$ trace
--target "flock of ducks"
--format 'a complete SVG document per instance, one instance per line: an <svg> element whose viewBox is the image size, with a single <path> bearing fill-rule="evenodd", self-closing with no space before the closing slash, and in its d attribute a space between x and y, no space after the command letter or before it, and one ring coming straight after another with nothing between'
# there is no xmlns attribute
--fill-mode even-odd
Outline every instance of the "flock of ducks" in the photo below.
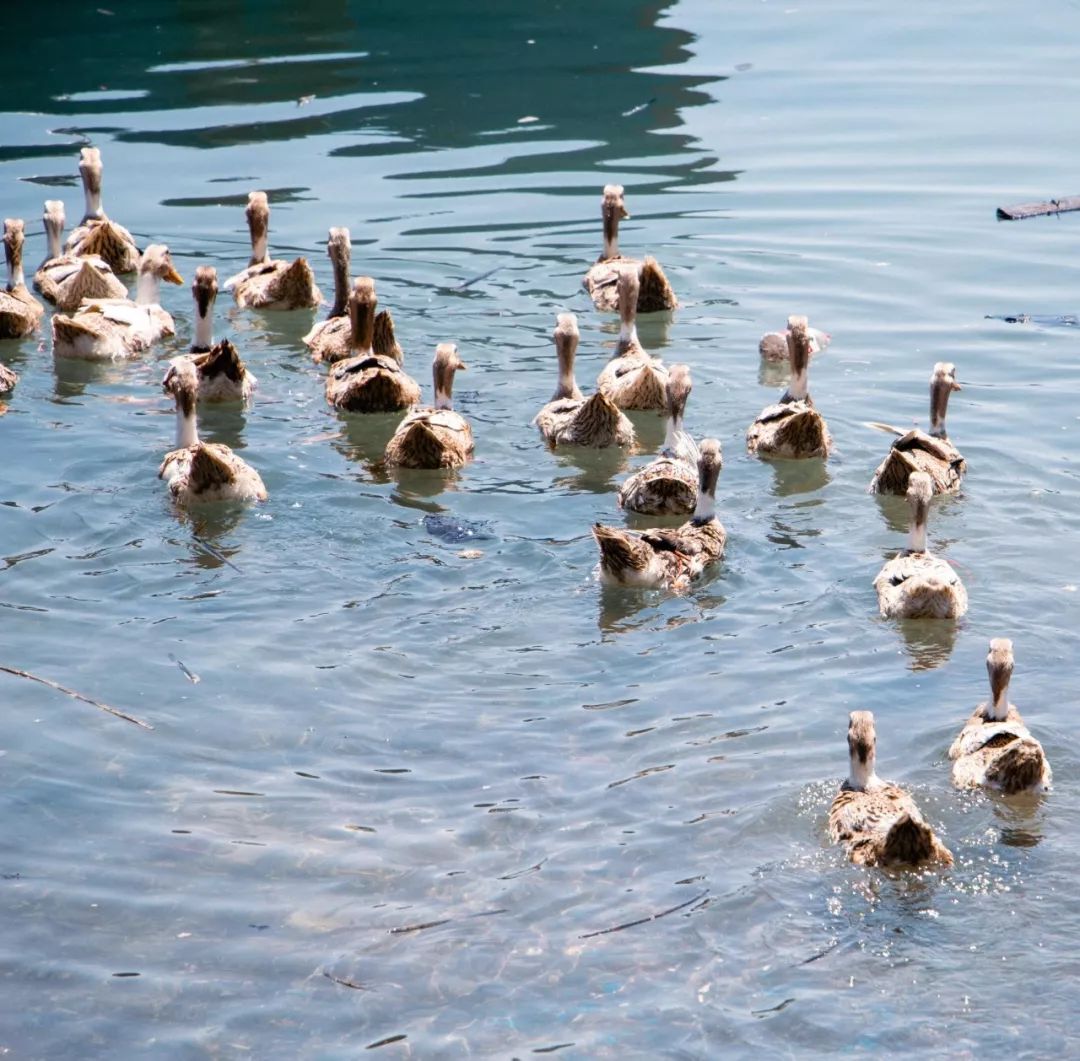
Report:
<svg viewBox="0 0 1080 1061"><path fill-rule="evenodd" d="M723 558L727 533L717 516L715 496L723 455L715 437L696 442L682 426L693 379L686 364L665 365L643 347L636 330L636 314L672 310L679 302L656 258L625 258L618 249L618 221L628 217L621 185L607 185L602 196L603 251L582 281L597 310L620 314L619 339L590 396L583 395L573 373L580 334L574 313L559 314L553 335L558 368L557 390L532 420L549 447L632 447L636 430L625 410L654 410L666 416L665 444L656 459L626 479L617 493L620 507L639 514L688 518L680 525L634 531L598 523L591 529L599 550L599 576L605 583L633 588L682 590ZM373 278L350 279L351 245L347 228L331 228L327 245L335 282L329 314L302 338L314 362L326 366L325 395L329 406L350 413L405 413L384 450L386 464L409 468L457 468L475 451L471 424L452 407L453 376L466 367L452 342L438 344L433 363L433 403L423 406L419 384L407 373L389 310L379 311ZM43 217L49 251L32 284L56 308L51 325L54 356L108 361L132 357L175 333L173 318L160 306L160 283L183 283L162 243L139 251L129 231L106 216L102 206L102 164L99 149L87 147L78 162L86 200L83 220L63 244L64 206L47 200ZM870 492L906 496L912 512L907 546L884 565L874 581L882 617L951 620L967 612L967 592L952 566L929 551L925 534L933 496L958 492L967 464L946 433L947 403L958 384L954 364L941 362L930 375L930 431L889 429L896 437L869 484ZM226 446L200 440L197 421L200 402L248 402L258 382L229 340L214 341L213 313L220 286L213 266L198 266L192 287L195 329L190 353L171 359L162 387L176 404L176 441L158 471L178 505L268 499L260 474ZM855 863L889 865L950 864L953 857L923 819L911 796L875 773L876 735L872 713L858 710L849 716L850 771L829 812L829 833ZM975 710L948 751L955 785L992 787L1007 794L1046 790L1052 777L1045 755L1007 696L1014 663L1011 641L994 639L987 660L992 698ZM825 349L832 337L793 315L785 331L765 334L758 348L764 361L788 361L791 379L779 400L765 407L746 432L747 452L769 460L827 459L833 443L827 425L809 394L810 358ZM316 309L324 301L307 259L277 260L268 253L269 205L265 192L250 192L246 213L251 242L250 264L223 284L239 307L283 311ZM23 268L24 222L7 218L3 238L9 280L0 295L0 338L21 338L41 326L45 307L27 288ZM15 387L17 375L0 364L0 394ZM120 276L137 273L134 300Z"/></svg>

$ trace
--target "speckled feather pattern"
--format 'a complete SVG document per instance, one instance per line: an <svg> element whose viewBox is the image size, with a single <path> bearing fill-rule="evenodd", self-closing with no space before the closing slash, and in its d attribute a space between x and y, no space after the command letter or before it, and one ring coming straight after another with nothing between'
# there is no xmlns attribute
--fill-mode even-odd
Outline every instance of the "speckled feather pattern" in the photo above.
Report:
<svg viewBox="0 0 1080 1061"><path fill-rule="evenodd" d="M473 456L474 442L470 425L459 413L448 409L421 408L413 411L403 420L386 446L384 457L388 465L421 469L454 468L463 466Z"/></svg>
<svg viewBox="0 0 1080 1061"><path fill-rule="evenodd" d="M698 479L696 470L688 461L666 456L660 456L632 475L623 483L619 491L618 500L621 507L630 511L650 515L689 515L694 511L698 498Z"/></svg>
<svg viewBox="0 0 1080 1061"><path fill-rule="evenodd" d="M159 468L159 477L167 481L171 496L180 504L231 500L236 501L263 501L269 496L259 474L227 446L201 442L193 446L172 451L165 456Z"/></svg>
<svg viewBox="0 0 1080 1061"><path fill-rule="evenodd" d="M938 619L957 618L966 613L968 605L967 593L958 575L946 561L929 553L912 553L904 551L883 566L873 582L878 598L880 614L887 618L934 618Z"/></svg>
<svg viewBox="0 0 1080 1061"><path fill-rule="evenodd" d="M597 394L587 398L561 398L548 403L539 411L533 421L550 446L573 445L597 448L633 445L635 438L633 425L611 400Z"/></svg>
<svg viewBox="0 0 1080 1061"><path fill-rule="evenodd" d="M377 355L361 355L334 363L327 376L325 387L326 400L332 407L346 411L362 413L394 412L406 409L420 401L421 391L416 381L403 370L395 360Z"/></svg>
<svg viewBox="0 0 1080 1061"><path fill-rule="evenodd" d="M701 522L689 521L674 529L653 529L638 532L597 524L592 529L600 551L600 572L605 581L634 587L684 589L704 572L705 568L722 558L726 542L726 530L716 518Z"/></svg>
<svg viewBox="0 0 1080 1061"><path fill-rule="evenodd" d="M621 356L614 357L605 365L597 379L597 388L603 392L621 409L663 411L666 407L667 372L663 364L638 346Z"/></svg>
<svg viewBox="0 0 1080 1061"><path fill-rule="evenodd" d="M912 797L896 784L882 782L868 790L852 789L845 784L833 800L829 813L829 832L832 842L843 844L850 861L862 865L915 865L928 861L936 861L950 866L953 861L952 855L924 821Z"/></svg>
<svg viewBox="0 0 1080 1061"><path fill-rule="evenodd" d="M896 439L889 451L876 470L870 485L870 492L904 496L911 473L921 471L929 474L935 494L956 493L960 488L967 465L964 458L948 439L935 438L919 430L913 430Z"/></svg>
<svg viewBox="0 0 1080 1061"><path fill-rule="evenodd" d="M1015 706L1010 703L1006 719L999 721L989 717L989 705L984 703L975 710L949 748L948 757L953 761L952 774L953 783L960 787L986 786L1010 794L1025 791L1044 791L1052 783L1052 772L1041 745L1031 734Z"/></svg>
<svg viewBox="0 0 1080 1061"><path fill-rule="evenodd" d="M826 458L831 450L832 442L826 422L809 399L780 403L766 407L749 428L746 435L748 452L767 457L786 459Z"/></svg>

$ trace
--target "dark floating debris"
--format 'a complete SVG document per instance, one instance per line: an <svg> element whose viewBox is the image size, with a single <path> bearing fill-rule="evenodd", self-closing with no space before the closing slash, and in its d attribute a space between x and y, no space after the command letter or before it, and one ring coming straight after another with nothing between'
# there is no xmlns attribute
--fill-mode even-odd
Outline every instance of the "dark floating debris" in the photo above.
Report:
<svg viewBox="0 0 1080 1061"><path fill-rule="evenodd" d="M132 978L141 976L141 973L132 971L127 971L123 972L116 972L111 975L115 978Z"/></svg>
<svg viewBox="0 0 1080 1061"><path fill-rule="evenodd" d="M371 988L364 984L353 980L336 976L324 969L323 976L337 984L356 990L370 990Z"/></svg>
<svg viewBox="0 0 1080 1061"><path fill-rule="evenodd" d="M191 671L188 667L171 652L168 655L170 660L175 663L181 671L188 679L193 684L198 684L201 680L200 676Z"/></svg>
<svg viewBox="0 0 1080 1061"><path fill-rule="evenodd" d="M377 1041L367 1045L364 1049L374 1049L386 1045L402 1041L407 1039L406 1034L398 1034Z"/></svg>
<svg viewBox="0 0 1080 1061"><path fill-rule="evenodd" d="M1080 210L1080 196L1030 203L997 208L997 218L1001 220L1017 220L1071 211Z"/></svg>
<svg viewBox="0 0 1080 1061"><path fill-rule="evenodd" d="M587 939L624 930L629 928L647 924L696 904L708 895L708 888L697 895L677 905L657 913L646 916L633 921L579 935L579 939Z"/></svg>
<svg viewBox="0 0 1080 1061"><path fill-rule="evenodd" d="M1075 327L1080 325L1080 318L1073 314L1059 315L1050 315L1017 313L1005 315L985 315L984 319L997 320L1013 324L1033 324L1047 326Z"/></svg>
<svg viewBox="0 0 1080 1061"><path fill-rule="evenodd" d="M0 665L0 672L4 672L39 683L76 699L87 703L115 716L130 722L144 729L153 730L153 726L146 722L53 681L17 668Z"/></svg>
<svg viewBox="0 0 1080 1061"><path fill-rule="evenodd" d="M464 542L495 539L496 535L489 521L472 521L450 516L430 514L424 517L423 524L428 533L448 543L459 544Z"/></svg>
<svg viewBox="0 0 1080 1061"><path fill-rule="evenodd" d="M787 998L777 1005L766 1009L751 1011L751 1014L756 1017L763 1017L773 1013L780 1012L797 999L794 998Z"/></svg>

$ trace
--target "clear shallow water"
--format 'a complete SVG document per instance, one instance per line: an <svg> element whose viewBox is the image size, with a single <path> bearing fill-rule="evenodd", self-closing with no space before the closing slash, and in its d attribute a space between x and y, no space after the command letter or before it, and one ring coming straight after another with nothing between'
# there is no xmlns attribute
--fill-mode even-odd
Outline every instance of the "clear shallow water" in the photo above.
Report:
<svg viewBox="0 0 1080 1061"><path fill-rule="evenodd" d="M422 383L436 341L454 338L469 366L457 395L477 434L477 460L457 475L384 475L376 460L394 420L335 417L299 341L310 316L237 313L220 300L218 333L235 339L261 380L252 410L207 412L202 433L245 449L272 493L265 507L177 515L154 476L174 427L159 385L169 347L128 365L55 365L46 342L4 343L0 356L23 374L0 422L1 662L47 676L152 722L149 733L29 682L2 676L0 1042L16 1056L352 1056L365 1045L395 1056L702 1056L907 1048L964 1054L1065 1053L1071 1044L1079 908L1072 879L1079 839L1071 648L1076 627L1076 331L986 321L985 313L1075 313L1075 217L998 224L996 205L1075 192L1075 151L1062 121L1080 86L1070 61L1076 8L1060 6L1021 21L1007 5L913 9L866 18L862 6L686 3L508 15L495 6L243 8L226 27L206 10L157 8L133 22L85 11L15 52L0 162L5 214L29 220L28 263L41 260L40 201L60 195L78 216L77 149L89 140L103 147L106 207L143 241L166 240L186 278L203 261L228 275L247 261L242 205L251 187L272 193L271 249L309 253L327 290L326 227L350 226L354 272L371 272ZM598 191L610 179L628 186L624 248L657 252L684 302L671 321L643 321L645 343L694 367L689 426L724 442L719 506L731 540L721 573L682 598L600 592L589 523L619 518L612 488L640 458L550 455L527 424L553 387L552 321L567 307L580 315L579 379L591 384L615 333L577 286L599 246ZM970 462L964 497L934 509L930 541L962 571L972 600L968 618L944 633L878 621L870 579L902 538L903 507L869 498L864 487L887 442L864 421L922 422L930 365L953 359L965 388L950 405L950 430ZM824 813L844 767L847 711L877 712L881 773L909 784L958 857L949 874L893 878L852 869L824 841ZM985 691L985 642L1006 634L1017 644L1014 697L1054 761L1056 791L1032 805L955 792L948 785L947 742ZM835 335L811 379L838 446L827 467L771 467L743 456L743 429L779 388L760 385L756 338L798 310ZM428 514L487 522L477 560L425 529ZM188 287L166 292L184 349L191 323Z"/></svg>

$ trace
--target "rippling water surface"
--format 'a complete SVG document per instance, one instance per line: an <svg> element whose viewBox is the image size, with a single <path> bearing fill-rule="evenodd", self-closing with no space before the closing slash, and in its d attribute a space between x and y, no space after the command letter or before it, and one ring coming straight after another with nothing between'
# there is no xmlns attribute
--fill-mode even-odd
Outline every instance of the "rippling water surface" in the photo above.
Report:
<svg viewBox="0 0 1080 1061"><path fill-rule="evenodd" d="M218 334L233 338L261 381L252 409L206 411L202 432L243 450L268 483L268 505L177 514L154 475L174 428L160 385L164 360L191 338L188 288L167 291L179 335L151 356L104 368L53 361L48 334L0 347L22 378L0 419L0 663L43 675L152 723L146 731L40 685L1 674L0 1046L18 1057L354 1057L363 1046L397 1057L800 1055L842 1049L1064 1055L1073 1047L1080 842L1075 701L1078 350L1076 329L1001 323L986 314L1076 312L1077 215L999 224L996 205L1080 192L1069 114L1077 105L1076 6L902 5L889 11L843 2L524 5L275 3L142 5L136 17L85 6L10 50L0 164L4 214L28 219L28 265L42 258L41 200L60 196L78 219L77 154L86 142L103 148L106 208L143 242L167 241L184 276L209 262L225 277L246 264L245 193L269 191L272 251L309 254L327 291L326 228L351 228L354 271L372 274L423 385L436 341L456 340L466 363L457 405L475 424L477 459L458 474L385 473L377 459L395 419L335 416L300 341L311 315L240 312L219 298ZM553 320L567 308L581 316L580 381L591 385L616 335L578 286L599 245L599 189L613 179L628 187L623 249L657 253L684 303L671 319L642 321L645 344L695 372L688 426L724 443L718 508L731 536L722 570L685 596L601 592L589 524L619 518L613 489L638 457L548 453L528 424L554 387ZM955 360L964 389L950 405L950 431L970 462L963 497L934 507L930 542L961 570L972 600L968 618L944 628L879 621L870 579L903 538L904 505L869 498L865 485L888 440L865 422L922 423L934 361ZM851 868L825 840L825 810L846 765L847 712L877 712L880 772L910 786L957 856L950 873L895 877ZM988 638L1015 639L1014 697L1051 756L1058 786L1041 802L1006 801L952 790L944 751L984 689ZM812 389L837 441L829 465L771 466L744 456L743 430L780 384L758 376L757 336L803 311L835 338L812 368ZM481 524L467 545L437 533L447 520ZM638 418L648 449L660 442L659 420Z"/></svg>

